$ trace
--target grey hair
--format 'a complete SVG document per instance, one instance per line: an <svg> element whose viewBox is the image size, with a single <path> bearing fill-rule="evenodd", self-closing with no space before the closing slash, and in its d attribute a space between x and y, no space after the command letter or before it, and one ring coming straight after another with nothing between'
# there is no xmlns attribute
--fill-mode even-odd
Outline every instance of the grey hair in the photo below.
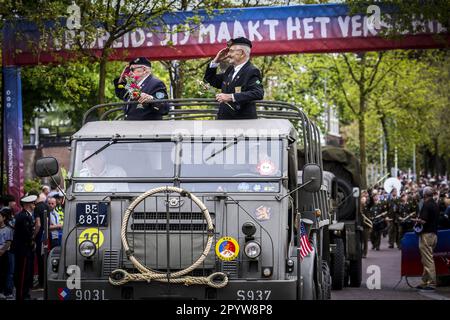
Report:
<svg viewBox="0 0 450 320"><path fill-rule="evenodd" d="M432 197L433 195L433 189L430 187L428 186L424 188L423 191L423 196L426 197L424 196Z"/></svg>
<svg viewBox="0 0 450 320"><path fill-rule="evenodd" d="M249 46L243 45L235 45L237 48L242 49L247 58L250 58L251 48Z"/></svg>

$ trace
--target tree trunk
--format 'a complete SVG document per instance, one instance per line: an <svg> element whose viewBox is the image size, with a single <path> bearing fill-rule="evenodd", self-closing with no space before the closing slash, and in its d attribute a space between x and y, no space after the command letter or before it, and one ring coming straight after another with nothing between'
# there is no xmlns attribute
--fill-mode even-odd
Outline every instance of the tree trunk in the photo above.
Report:
<svg viewBox="0 0 450 320"><path fill-rule="evenodd" d="M367 166L366 159L367 159L366 154L365 124L365 116L366 112L367 100L365 84L365 67L366 57L365 53L361 53L360 56L361 73L358 85L359 87L359 115L358 119L359 123L359 137L360 155L362 183L362 187L365 188L367 187L367 174L366 170Z"/></svg>
<svg viewBox="0 0 450 320"><path fill-rule="evenodd" d="M98 103L101 104L105 103L105 92L106 72L106 68L108 57L105 53L106 50L104 50L100 60L99 80L98 91Z"/></svg>
<svg viewBox="0 0 450 320"><path fill-rule="evenodd" d="M387 151L387 169L389 173L392 167L394 167L394 155L391 149L391 148L388 131L387 126L387 120L385 116L386 115L382 115L380 119L380 120L382 127L385 142Z"/></svg>
<svg viewBox="0 0 450 320"><path fill-rule="evenodd" d="M185 61L179 61L178 72L175 82L174 91L174 98L177 99L182 98L183 89L184 79L185 73L184 75Z"/></svg>
<svg viewBox="0 0 450 320"><path fill-rule="evenodd" d="M366 159L366 149L365 128L365 117L363 113L359 118L358 122L359 126L359 140L360 156L361 170L362 184L362 188L366 188L367 187L366 180L366 166L367 168Z"/></svg>

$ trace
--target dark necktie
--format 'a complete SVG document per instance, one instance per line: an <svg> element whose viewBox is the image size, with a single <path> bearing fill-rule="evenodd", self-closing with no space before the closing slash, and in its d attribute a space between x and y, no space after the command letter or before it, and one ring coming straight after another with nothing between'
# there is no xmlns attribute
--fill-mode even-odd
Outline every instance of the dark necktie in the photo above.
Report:
<svg viewBox="0 0 450 320"><path fill-rule="evenodd" d="M230 83L233 79L233 77L235 70L233 66L230 73Z"/></svg>

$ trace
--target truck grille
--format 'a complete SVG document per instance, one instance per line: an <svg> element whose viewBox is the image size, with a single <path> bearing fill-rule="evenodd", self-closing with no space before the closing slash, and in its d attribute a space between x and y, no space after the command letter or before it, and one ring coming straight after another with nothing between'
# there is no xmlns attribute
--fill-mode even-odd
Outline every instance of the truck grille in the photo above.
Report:
<svg viewBox="0 0 450 320"><path fill-rule="evenodd" d="M238 261L236 260L232 261L224 261L222 264L222 272L224 272L230 279L234 279L238 278Z"/></svg>
<svg viewBox="0 0 450 320"><path fill-rule="evenodd" d="M129 245L133 250L136 258L150 268L157 270L164 270L165 268L176 269L183 269L193 264L201 255L204 249L208 239L208 225L203 213L199 212L175 211L171 213L170 209L168 214L164 211L136 211L131 215L129 223L127 236ZM215 240L207 257L201 268L210 269L215 267L215 257L214 250ZM214 225L215 217L214 213L209 213Z"/></svg>
<svg viewBox="0 0 450 320"><path fill-rule="evenodd" d="M199 231L203 232L207 231L207 223L202 213L194 212L171 212L169 215L169 231ZM167 231L167 214L164 212L135 212L132 216L132 222L129 227L131 231ZM214 223L214 214L210 213L211 217Z"/></svg>
<svg viewBox="0 0 450 320"><path fill-rule="evenodd" d="M120 256L120 251L118 250L104 250L103 252L102 267L102 275L104 276L108 276L112 273L111 272L118 268L119 268Z"/></svg>
<svg viewBox="0 0 450 320"><path fill-rule="evenodd" d="M176 223L169 223L169 231L207 231L207 226L206 222L203 224L190 224L182 223L184 224ZM130 226L131 230L136 231L167 231L167 223L135 223Z"/></svg>

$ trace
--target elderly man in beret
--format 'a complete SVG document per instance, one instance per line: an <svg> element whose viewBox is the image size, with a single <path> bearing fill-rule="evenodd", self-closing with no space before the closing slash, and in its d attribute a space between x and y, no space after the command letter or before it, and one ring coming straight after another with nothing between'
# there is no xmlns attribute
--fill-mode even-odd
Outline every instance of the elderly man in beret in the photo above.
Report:
<svg viewBox="0 0 450 320"><path fill-rule="evenodd" d="M125 120L161 120L163 115L168 113L169 109L169 105L165 103L148 103L154 100L168 99L168 96L165 84L151 73L151 64L149 60L143 57L140 57L133 60L125 67L120 76L114 80L115 92L117 97L125 101L137 101L137 104L130 104L125 107ZM128 74L133 78L136 85L140 87L140 95L134 97L126 88L127 83L126 76Z"/></svg>
<svg viewBox="0 0 450 320"><path fill-rule="evenodd" d="M214 87L221 89L222 93L216 95L216 99L220 104L218 115L218 119L257 119L255 100L263 100L264 94L264 90L262 84L261 72L249 61L252 45L251 41L243 37L229 40L228 47L219 51L214 59L207 68L205 73L204 80ZM217 74L217 68L222 61L228 61L231 66L226 69L224 73Z"/></svg>

